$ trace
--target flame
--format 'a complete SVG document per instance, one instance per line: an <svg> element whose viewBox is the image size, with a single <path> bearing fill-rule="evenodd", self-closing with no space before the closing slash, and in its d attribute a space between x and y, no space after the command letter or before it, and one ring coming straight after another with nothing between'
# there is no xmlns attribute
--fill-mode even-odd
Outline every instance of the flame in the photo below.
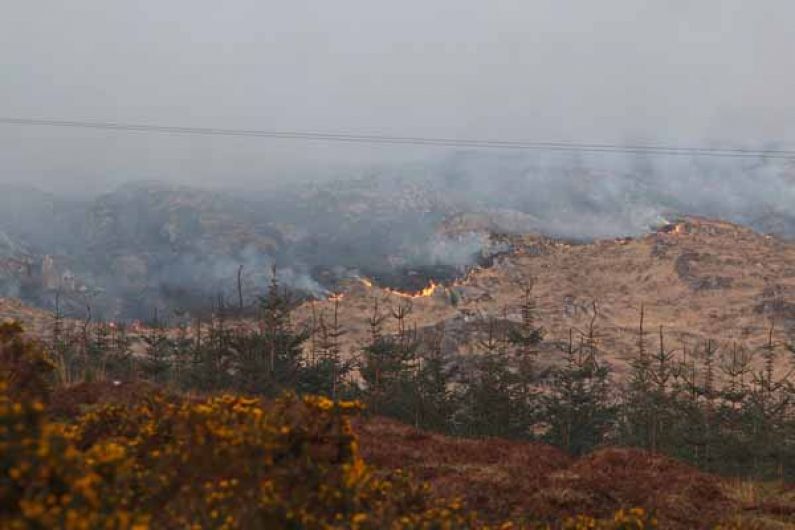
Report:
<svg viewBox="0 0 795 530"><path fill-rule="evenodd" d="M427 287L420 291L416 296L423 297L431 296L435 291L438 286L438 284L432 281Z"/></svg>
<svg viewBox="0 0 795 530"><path fill-rule="evenodd" d="M432 280L429 285L420 291L412 293L387 288L386 291L399 297L415 299L420 298L428 297L432 296L435 291L440 285Z"/></svg>
<svg viewBox="0 0 795 530"><path fill-rule="evenodd" d="M332 293L332 294L328 296L327 301L336 302L344 300L344 293L339 292L341 293Z"/></svg>
<svg viewBox="0 0 795 530"><path fill-rule="evenodd" d="M429 297L432 295L441 284L431 281L428 286L417 292L408 292L386 287L379 287L371 280L365 277L358 277L357 280L368 289L372 289L379 288L388 293L400 297L413 299ZM336 294L329 298L328 300L341 299L343 295L341 294Z"/></svg>
<svg viewBox="0 0 795 530"><path fill-rule="evenodd" d="M687 223L683 222L668 222L663 228L662 232L669 234L677 236L685 235L687 232Z"/></svg>

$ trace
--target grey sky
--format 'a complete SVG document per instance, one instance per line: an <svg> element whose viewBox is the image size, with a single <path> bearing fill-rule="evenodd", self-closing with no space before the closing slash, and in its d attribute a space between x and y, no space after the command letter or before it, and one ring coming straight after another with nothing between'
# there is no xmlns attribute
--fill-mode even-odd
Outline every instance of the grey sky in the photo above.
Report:
<svg viewBox="0 0 795 530"><path fill-rule="evenodd" d="M795 145L795 73L790 55L795 48L795 2L784 0L533 1L407 0L392 2L366 0L308 1L102 0L8 0L0 18L0 116L206 126L481 138L599 142L648 141L682 144ZM100 189L127 179L164 178L207 184L250 184L300 174L326 174L330 168L432 157L438 150L386 146L340 145L255 139L188 137L0 125L0 182L24 181L59 189Z"/></svg>

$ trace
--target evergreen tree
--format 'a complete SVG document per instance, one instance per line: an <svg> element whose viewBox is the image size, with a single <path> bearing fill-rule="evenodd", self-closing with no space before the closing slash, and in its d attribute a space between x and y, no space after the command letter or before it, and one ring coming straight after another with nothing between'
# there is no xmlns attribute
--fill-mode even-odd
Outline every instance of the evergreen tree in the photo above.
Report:
<svg viewBox="0 0 795 530"><path fill-rule="evenodd" d="M598 352L595 325L598 313L594 302L592 318L587 330L582 336L578 347L574 345L573 333L570 329L566 352L566 361L563 367L552 372L549 392L542 396L543 421L546 425L545 440L571 453L579 455L592 450L603 442L611 431L616 420L616 409L612 402L610 394L609 367L600 361Z"/></svg>
<svg viewBox="0 0 795 530"><path fill-rule="evenodd" d="M720 444L715 448L717 465L716 471L737 476L745 474L752 467L753 456L750 450L749 436L746 427L748 423L744 413L749 410L748 403L750 396L750 383L752 372L752 367L751 363L753 355L736 342L732 344L731 352L724 355L723 363L720 368L725 377L726 382L719 391L718 408L716 412L717 422L720 427Z"/></svg>
<svg viewBox="0 0 795 530"><path fill-rule="evenodd" d="M647 342L644 324L645 314L645 308L641 304L639 323L636 356L630 361L630 374L622 401L621 440L625 444L651 449L652 416L651 379L651 360L647 350Z"/></svg>
<svg viewBox="0 0 795 530"><path fill-rule="evenodd" d="M536 325L537 315L537 310L534 298L532 294L533 285L532 281L523 286L519 307L521 318L520 325L509 328L507 340L514 350L514 361L516 380L514 388L514 401L513 405L514 413L512 419L511 430L514 437L528 437L532 435L530 429L535 420L538 393L537 388L542 378L542 374L538 373L536 365L539 352L538 347L543 340L544 330ZM505 308L503 321L508 322Z"/></svg>
<svg viewBox="0 0 795 530"><path fill-rule="evenodd" d="M413 369L417 347L416 336L407 330L405 319L411 310L409 305L400 305L392 311L397 323L398 331L396 335L384 335L383 324L386 317L379 311L378 302L374 301L373 313L369 320L370 330L370 341L362 349L359 369L365 388L364 394L369 410L374 413L392 416L412 423L415 419L415 409L413 400L417 396L414 387Z"/></svg>
<svg viewBox="0 0 795 530"><path fill-rule="evenodd" d="M233 330L227 325L225 304L220 296L211 306L210 316L205 327L200 319L196 321L195 337L189 363L186 368L186 380L189 387L204 391L214 391L234 388L238 389L245 388L245 372L240 371L239 361L240 355L233 354Z"/></svg>
<svg viewBox="0 0 795 530"><path fill-rule="evenodd" d="M675 402L675 396L672 391L672 386L676 368L674 364L675 350L666 348L663 326L659 326L659 346L656 354L652 357L648 373L651 385L649 398L650 412L650 448L653 453L665 448L670 448L670 444L675 442L676 433L674 425L676 421Z"/></svg>
<svg viewBox="0 0 795 530"><path fill-rule="evenodd" d="M526 419L528 415L524 409L520 410L515 406L522 406L522 402L517 398L517 389L520 381L511 365L511 354L505 346L505 341L499 339L497 324L492 316L481 324L485 328L482 339L478 340L478 351L470 357L466 373L461 401L463 406L459 412L458 422L462 424L464 434L471 436L488 436L517 437L520 432L524 434L525 428L517 427L520 423L517 418Z"/></svg>
<svg viewBox="0 0 795 530"><path fill-rule="evenodd" d="M704 348L703 383L700 392L702 403L700 443L701 450L698 456L700 465L704 468L709 470L713 468L715 460L715 446L719 441L716 422L716 403L718 394L715 377L715 361L718 348L714 341L707 339Z"/></svg>
<svg viewBox="0 0 795 530"><path fill-rule="evenodd" d="M53 326L49 348L51 356L55 363L55 370L56 378L60 384L67 386L71 385L76 379L77 375L77 357L72 338L65 327L60 305L60 292L56 292L55 299L55 311L53 319Z"/></svg>
<svg viewBox="0 0 795 530"><path fill-rule="evenodd" d="M110 360L109 354L111 345L110 337L111 333L110 328L106 322L100 320L94 324L92 336L89 338L88 349L88 354L92 375L92 379L101 381L107 379L107 366Z"/></svg>
<svg viewBox="0 0 795 530"><path fill-rule="evenodd" d="M778 356L777 346L774 342L774 324L770 325L767 343L760 348L763 361L763 368L752 375L752 386L746 408L746 414L752 450L752 472L754 477L773 476L780 478L791 476L795 471L793 467L793 440L789 437L792 418L793 397L789 374L783 377L776 376L775 368Z"/></svg>
<svg viewBox="0 0 795 530"><path fill-rule="evenodd" d="M310 354L301 369L298 384L298 388L300 392L325 395L333 399L339 399L344 396L349 396L351 391L348 378L353 369L353 361L344 359L341 350L340 340L346 333L339 321L339 300L335 299L331 320L327 322L323 311L313 323L310 331L312 342L310 348Z"/></svg>
<svg viewBox="0 0 795 530"><path fill-rule="evenodd" d="M422 350L420 357L420 365L417 378L418 394L418 424L423 428L443 432L450 432L453 428L452 420L457 406L457 398L453 385L457 369L443 353L444 325L438 325L429 341L428 345Z"/></svg>
<svg viewBox="0 0 795 530"><path fill-rule="evenodd" d="M127 326L121 322L112 322L109 324L110 332L110 343L108 351L108 367L109 373L114 379L123 380L132 380L135 376L135 362L131 350L132 341L127 331Z"/></svg>
<svg viewBox="0 0 795 530"><path fill-rule="evenodd" d="M183 386L192 367L192 358L194 341L189 335L188 326L184 320L180 320L177 325L175 335L172 341L173 366L172 367L173 373L172 377L177 385Z"/></svg>
<svg viewBox="0 0 795 530"><path fill-rule="evenodd" d="M144 377L156 383L164 384L172 381L173 345L167 334L164 323L159 319L157 309L155 309L153 319L149 325L147 331L142 338L145 348L144 356L141 363L141 367Z"/></svg>
<svg viewBox="0 0 795 530"><path fill-rule="evenodd" d="M280 393L287 389L301 390L301 378L304 367L303 360L304 343L310 338L307 330L294 331L291 322L292 298L289 291L280 287L275 268L267 294L260 301L260 310L261 318L259 331L236 336L233 347L228 349L232 357L235 372L244 390L248 392L272 396Z"/></svg>

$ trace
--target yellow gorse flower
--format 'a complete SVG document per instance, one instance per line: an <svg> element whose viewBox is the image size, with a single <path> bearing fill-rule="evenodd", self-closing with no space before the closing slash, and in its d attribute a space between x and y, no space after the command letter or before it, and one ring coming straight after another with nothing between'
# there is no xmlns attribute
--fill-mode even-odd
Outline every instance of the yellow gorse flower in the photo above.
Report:
<svg viewBox="0 0 795 530"><path fill-rule="evenodd" d="M225 395L198 400L154 394L126 406L110 404L96 406L69 424L51 421L42 401L12 399L6 391L8 384L0 379L0 467L10 486L0 486L0 501L15 508L0 516L0 527L143 530L150 528L226 528L278 527L288 520L305 529L451 529L486 528L461 500L432 501L427 486L398 471L386 477L372 471L362 458L348 417L362 408L356 401L337 402L319 396L286 396L269 404L252 397ZM653 520L641 509L622 511L607 521L581 516L567 522L562 528L653 528ZM508 523L493 527L505 530L522 527Z"/></svg>

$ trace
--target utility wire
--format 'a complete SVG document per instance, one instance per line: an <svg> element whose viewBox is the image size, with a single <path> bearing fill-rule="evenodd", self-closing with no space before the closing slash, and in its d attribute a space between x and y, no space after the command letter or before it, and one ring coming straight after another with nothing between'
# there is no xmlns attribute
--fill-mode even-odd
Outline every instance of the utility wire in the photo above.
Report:
<svg viewBox="0 0 795 530"><path fill-rule="evenodd" d="M120 131L219 136L253 137L295 140L385 144L403 144L448 147L461 147L491 149L500 149L642 154L682 156L697 156L735 158L761 158L795 160L795 150L775 149L719 148L661 145L631 145L592 143L523 141L445 138L316 132L310 131L287 131L196 127L108 122L77 121L0 117L0 124L20 126L39 126L96 129Z"/></svg>

